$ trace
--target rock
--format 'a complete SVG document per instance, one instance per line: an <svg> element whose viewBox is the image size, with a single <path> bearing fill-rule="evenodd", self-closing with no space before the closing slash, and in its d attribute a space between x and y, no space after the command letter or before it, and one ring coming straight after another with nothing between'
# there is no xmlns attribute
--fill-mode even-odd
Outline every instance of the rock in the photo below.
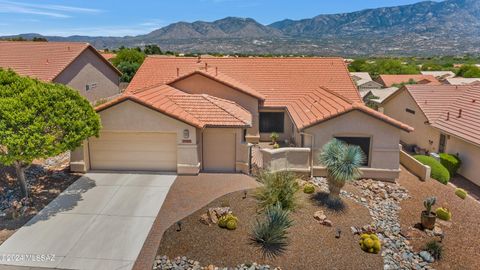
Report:
<svg viewBox="0 0 480 270"><path fill-rule="evenodd" d="M332 221L328 220L329 219L325 219L324 221L323 219L322 225L324 225L328 227L332 227L333 225Z"/></svg>
<svg viewBox="0 0 480 270"><path fill-rule="evenodd" d="M352 234L357 235L355 234L359 234L359 232L357 228L353 226L351 227L350 227Z"/></svg>
<svg viewBox="0 0 480 270"><path fill-rule="evenodd" d="M211 223L216 224L218 223L218 219L216 211L214 209L210 208L208 211L208 216L211 222Z"/></svg>
<svg viewBox="0 0 480 270"><path fill-rule="evenodd" d="M435 261L433 257L430 253L426 251L423 251L419 253L420 256L425 262L432 263Z"/></svg>
<svg viewBox="0 0 480 270"><path fill-rule="evenodd" d="M325 215L323 210L319 210L315 212L313 216L315 219L321 222L325 220L326 219L326 215Z"/></svg>
<svg viewBox="0 0 480 270"><path fill-rule="evenodd" d="M441 236L443 235L443 231L441 227L437 225L436 224L433 231L433 235L436 236Z"/></svg>
<svg viewBox="0 0 480 270"><path fill-rule="evenodd" d="M202 214L200 217L199 221L204 224L210 226L210 218L208 214Z"/></svg>
<svg viewBox="0 0 480 270"><path fill-rule="evenodd" d="M366 198L363 197L359 200L362 200L360 201L366 203L367 202Z"/></svg>

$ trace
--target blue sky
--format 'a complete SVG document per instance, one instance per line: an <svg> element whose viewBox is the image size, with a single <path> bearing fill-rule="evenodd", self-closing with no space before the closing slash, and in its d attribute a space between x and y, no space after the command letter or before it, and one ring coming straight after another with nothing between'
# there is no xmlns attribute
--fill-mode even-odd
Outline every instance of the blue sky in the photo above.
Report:
<svg viewBox="0 0 480 270"><path fill-rule="evenodd" d="M210 21L229 16L242 17L250 17L262 23L267 24L287 18L294 19L309 18L321 14L326 14L356 11L361 9L409 4L421 1L419 0L275 0L134 0L127 1L121 0L21 0L0 0L0 35L7 35L23 33L40 33L46 35L58 35L62 36L75 35L88 35L92 36L103 35L119 36L143 34L174 22L183 21L192 22L198 20Z"/></svg>

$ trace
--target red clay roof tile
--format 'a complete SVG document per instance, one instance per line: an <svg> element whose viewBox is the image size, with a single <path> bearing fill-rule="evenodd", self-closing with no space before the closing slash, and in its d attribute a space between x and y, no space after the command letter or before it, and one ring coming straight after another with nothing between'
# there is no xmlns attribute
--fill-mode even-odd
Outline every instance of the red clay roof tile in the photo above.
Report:
<svg viewBox="0 0 480 270"><path fill-rule="evenodd" d="M407 75L401 74L403 75L380 75L377 81L382 84L386 87L391 87L396 84L408 83L411 79L419 84L437 85L441 85L441 81L440 83L434 76L430 75L415 74Z"/></svg>

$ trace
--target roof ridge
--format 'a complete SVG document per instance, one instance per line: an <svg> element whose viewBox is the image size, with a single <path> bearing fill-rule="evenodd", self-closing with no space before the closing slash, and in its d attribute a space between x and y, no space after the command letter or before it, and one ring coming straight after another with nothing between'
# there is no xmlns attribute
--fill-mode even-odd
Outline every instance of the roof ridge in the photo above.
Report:
<svg viewBox="0 0 480 270"><path fill-rule="evenodd" d="M350 104L354 104L355 102L334 91L330 90L329 88L322 86L318 86L323 90L324 90L329 93L334 95Z"/></svg>

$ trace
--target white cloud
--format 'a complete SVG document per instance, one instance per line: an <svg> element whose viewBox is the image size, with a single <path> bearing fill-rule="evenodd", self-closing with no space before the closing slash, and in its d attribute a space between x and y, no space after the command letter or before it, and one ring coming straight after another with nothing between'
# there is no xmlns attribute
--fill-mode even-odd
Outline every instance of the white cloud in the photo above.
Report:
<svg viewBox="0 0 480 270"><path fill-rule="evenodd" d="M60 5L40 4L36 4L16 2L12 1L0 0L0 13L11 13L28 14L44 16L52 17L57 18L67 18L71 17L71 13L98 13L102 10L79 7Z"/></svg>

